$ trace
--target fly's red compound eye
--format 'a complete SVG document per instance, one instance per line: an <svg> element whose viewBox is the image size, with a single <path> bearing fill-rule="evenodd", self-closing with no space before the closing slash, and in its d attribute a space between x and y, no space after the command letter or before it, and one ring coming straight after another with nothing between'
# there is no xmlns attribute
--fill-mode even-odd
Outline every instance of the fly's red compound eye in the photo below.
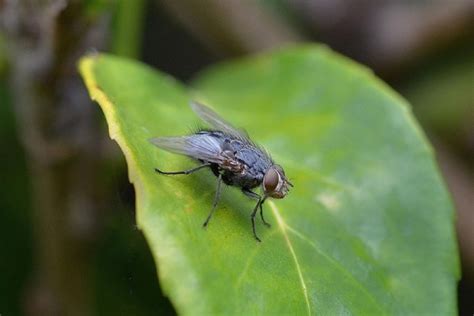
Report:
<svg viewBox="0 0 474 316"><path fill-rule="evenodd" d="M263 182L264 191L267 192L273 192L279 184L280 178L277 171L273 168L270 168L266 173L264 177Z"/></svg>

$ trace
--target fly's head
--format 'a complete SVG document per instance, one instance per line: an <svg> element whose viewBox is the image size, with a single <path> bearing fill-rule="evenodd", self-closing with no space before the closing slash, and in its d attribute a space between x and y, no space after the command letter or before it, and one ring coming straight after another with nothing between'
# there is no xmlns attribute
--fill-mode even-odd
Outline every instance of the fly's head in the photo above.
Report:
<svg viewBox="0 0 474 316"><path fill-rule="evenodd" d="M289 186L294 187L288 180L285 175L283 168L280 166L275 164L269 168L266 172L264 176L262 185L263 189L265 195L270 197L280 199L285 197L289 191Z"/></svg>

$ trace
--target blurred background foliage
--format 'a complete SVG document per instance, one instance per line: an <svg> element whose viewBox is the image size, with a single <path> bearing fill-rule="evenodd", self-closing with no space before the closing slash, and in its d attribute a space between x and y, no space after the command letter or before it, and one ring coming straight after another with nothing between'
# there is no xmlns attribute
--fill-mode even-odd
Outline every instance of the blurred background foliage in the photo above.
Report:
<svg viewBox="0 0 474 316"><path fill-rule="evenodd" d="M457 209L457 230L461 254L463 274L459 287L459 307L461 315L472 315L474 309L474 99L474 3L469 0L440 1L294 0L262 0L250 1L228 0L42 0L1 0L0 5L0 144L2 179L0 191L0 243L3 254L0 263L0 315L111 314L140 315L175 314L172 305L161 293L152 259L143 237L134 224L134 192L127 180L126 165L115 144L108 139L104 120L97 106L91 104L76 70L77 58L87 52L103 50L141 60L184 81L209 64L233 57L261 51L298 41L315 41L325 43L337 51L367 65L409 100L419 121L432 142Z"/></svg>

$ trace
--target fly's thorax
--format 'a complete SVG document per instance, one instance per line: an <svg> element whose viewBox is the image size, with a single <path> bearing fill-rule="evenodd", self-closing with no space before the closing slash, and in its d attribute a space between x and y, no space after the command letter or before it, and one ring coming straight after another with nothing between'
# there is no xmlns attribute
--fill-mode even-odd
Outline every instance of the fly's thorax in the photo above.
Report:
<svg viewBox="0 0 474 316"><path fill-rule="evenodd" d="M270 167L265 173L262 184L265 195L274 198L280 199L285 197L289 191L289 186L293 186L287 179L284 172L283 168L280 166L275 164Z"/></svg>
<svg viewBox="0 0 474 316"><path fill-rule="evenodd" d="M241 163L237 160L235 158L234 152L227 150L225 150L221 152L222 159L222 163L221 167L222 167L227 170L231 171L235 173L244 173L247 166Z"/></svg>

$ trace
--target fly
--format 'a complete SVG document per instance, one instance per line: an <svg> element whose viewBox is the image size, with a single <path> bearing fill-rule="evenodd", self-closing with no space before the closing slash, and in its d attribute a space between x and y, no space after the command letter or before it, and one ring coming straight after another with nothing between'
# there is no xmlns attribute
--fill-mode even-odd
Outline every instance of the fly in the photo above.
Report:
<svg viewBox="0 0 474 316"><path fill-rule="evenodd" d="M265 221L262 206L267 198L273 198L280 199L285 197L289 191L289 186L293 186L286 177L283 168L274 162L267 152L251 141L246 133L234 127L205 105L192 101L190 105L193 111L204 121L212 127L212 129L199 131L191 135L174 137L160 137L149 140L158 147L170 152L187 156L199 162L199 166L183 171L163 171L157 168L156 172L163 175L187 175L202 169L209 168L217 178L217 187L211 210L202 227L207 226L216 209L220 196L222 183L240 188L245 195L257 201L250 217L254 236L257 241L261 241L256 232L255 223L255 216L259 209L262 222L270 228L270 223ZM262 188L262 196L252 190L259 186Z"/></svg>

